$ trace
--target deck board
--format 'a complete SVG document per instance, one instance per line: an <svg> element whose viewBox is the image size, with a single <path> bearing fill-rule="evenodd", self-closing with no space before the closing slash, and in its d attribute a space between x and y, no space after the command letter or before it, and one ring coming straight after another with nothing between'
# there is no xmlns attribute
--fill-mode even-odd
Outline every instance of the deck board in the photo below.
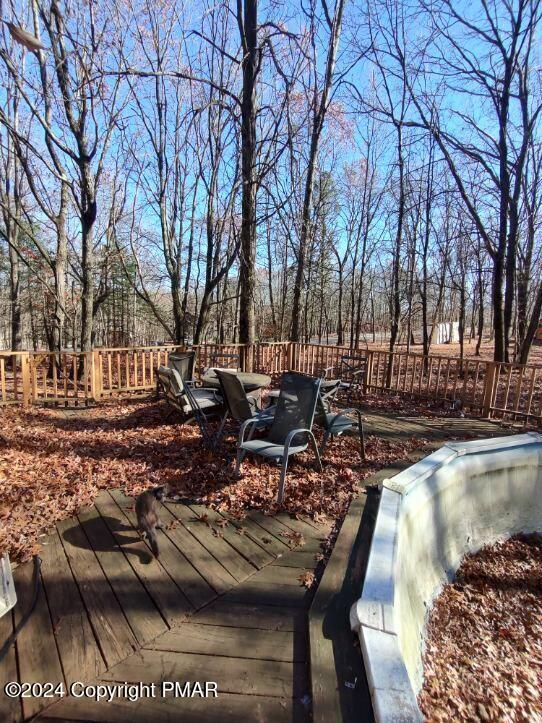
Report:
<svg viewBox="0 0 542 723"><path fill-rule="evenodd" d="M166 534L160 530L159 535L160 560L162 564L193 606L197 608L206 604L215 598L217 593L211 584L214 580L220 591L225 591L233 585L229 578L224 578L221 570L216 574L216 562L197 544L193 544L191 539L186 536L170 531ZM132 525L137 525L133 499L125 496L117 490L110 490L111 495ZM178 547L187 541L188 555L183 554ZM162 514L164 523L171 522ZM205 570L205 577L201 574Z"/></svg>
<svg viewBox="0 0 542 723"><path fill-rule="evenodd" d="M57 531L48 537L41 569L43 582L49 606L53 628L67 683L82 679L92 679L105 670L106 665L93 632L83 601L67 560L66 555Z"/></svg>
<svg viewBox="0 0 542 723"><path fill-rule="evenodd" d="M11 698L3 693L5 683L18 680L16 656L15 646L11 645L0 665L0 720L9 723L17 723L21 718L22 712L20 698ZM0 639L2 643L8 639L13 633L13 611L11 610L0 618Z"/></svg>
<svg viewBox="0 0 542 723"><path fill-rule="evenodd" d="M40 586L35 608L27 623L19 633L16 644L20 680L29 683L64 682L63 672L55 639L44 587ZM33 573L33 564L28 564L15 569L14 578L18 599L18 603L14 609L14 618L16 626L32 604L34 594ZM22 697L22 705L25 718L30 718L41 710L49 701L43 697ZM49 553L44 548L43 557Z"/></svg>
<svg viewBox="0 0 542 723"><path fill-rule="evenodd" d="M222 693L218 698L196 699L179 699L165 698L141 699L135 704L127 700L116 700L112 703L67 699L47 710L46 717L39 717L41 723L61 720L65 723L69 720L99 723L148 723L152 721L163 723L178 723L182 721L193 723L240 723L240 721L251 721L261 723L304 723L308 718L307 710L297 699L262 696L248 696L236 694Z"/></svg>
<svg viewBox="0 0 542 723"><path fill-rule="evenodd" d="M310 600L310 591L299 584L295 585L287 584L265 583L260 583L256 580L251 580L238 586L230 595L229 600L233 602L240 602L246 604L255 604L259 605L270 604L276 606L296 607L305 608Z"/></svg>
<svg viewBox="0 0 542 723"><path fill-rule="evenodd" d="M183 504L170 503L165 505L168 511L178 519L186 529L190 532L229 573L238 582L242 581L254 573L257 567L246 560L228 541L225 537L218 536L223 531L213 531L206 523L199 520L194 511Z"/></svg>
<svg viewBox="0 0 542 723"><path fill-rule="evenodd" d="M119 554L120 550L112 534L97 509L93 507L80 513L78 517L82 527L107 578L130 626L139 643L143 644L159 635L167 629L167 625L146 590L123 554Z"/></svg>
<svg viewBox="0 0 542 723"><path fill-rule="evenodd" d="M92 627L108 666L114 665L138 648L137 640L129 625L108 581L77 519L73 518L59 522L57 526L71 567L78 582L79 589L89 615Z"/></svg>
<svg viewBox="0 0 542 723"><path fill-rule="evenodd" d="M240 520L233 520L232 524L236 526L244 535L246 535L273 556L284 554L288 552L290 548L286 539L278 537L255 521L256 512Z"/></svg>
<svg viewBox="0 0 542 723"><path fill-rule="evenodd" d="M234 693L248 695L266 695L280 697L301 697L308 692L307 666L303 663L249 659L232 657L143 649L136 655L132 656L112 668L103 675L104 680L152 683L165 680L170 681L212 681L218 683L218 690L224 693Z"/></svg>
<svg viewBox="0 0 542 723"><path fill-rule="evenodd" d="M288 585L298 587L302 584L298 578L308 570L304 567L286 566L268 566L259 574L255 580L256 584L275 585ZM314 568L314 564L311 569Z"/></svg>
<svg viewBox="0 0 542 723"><path fill-rule="evenodd" d="M294 632L287 631L267 630L201 624L194 622L187 622L166 633L147 647L158 650L202 654L209 655L242 657L248 659L261 659L288 662L302 662L306 660L305 650L295 646L294 640L295 636Z"/></svg>
<svg viewBox="0 0 542 723"><path fill-rule="evenodd" d="M190 505L190 509L198 516L207 515L210 524L223 535L225 540L256 569L260 569L274 560L274 556L268 551L264 549L248 536L244 534L239 534L238 529L232 522L231 518L222 515L217 512L202 505ZM224 521L227 523L224 527Z"/></svg>
<svg viewBox="0 0 542 723"><path fill-rule="evenodd" d="M135 542L130 542L129 549L125 544L125 532L122 526L128 522L114 501L109 494L103 494L95 502L96 507L115 538L118 545L122 547L127 559L140 579L152 599L169 625L176 623L194 610L194 606L190 603L184 593L167 572L162 564L152 564L154 561L149 549L142 539Z"/></svg>
<svg viewBox="0 0 542 723"><path fill-rule="evenodd" d="M271 567L300 567L308 569L313 569L318 561L317 556L323 552L321 548L317 552L303 549L305 547L300 547L292 550L287 554L277 557L275 561L271 563Z"/></svg>
<svg viewBox="0 0 542 723"><path fill-rule="evenodd" d="M253 628L267 630L299 631L303 629L305 622L304 611L297 608L279 607L263 604L263 605L235 603L225 596L219 599L204 609L198 612L197 619L198 623L224 626Z"/></svg>
<svg viewBox="0 0 542 723"><path fill-rule="evenodd" d="M169 510L164 507L161 511L161 518L166 528L159 532L159 543L167 536L177 549L181 552L196 571L200 572L206 581L214 590L218 594L223 594L236 585L236 579L207 549L187 528L183 526Z"/></svg>

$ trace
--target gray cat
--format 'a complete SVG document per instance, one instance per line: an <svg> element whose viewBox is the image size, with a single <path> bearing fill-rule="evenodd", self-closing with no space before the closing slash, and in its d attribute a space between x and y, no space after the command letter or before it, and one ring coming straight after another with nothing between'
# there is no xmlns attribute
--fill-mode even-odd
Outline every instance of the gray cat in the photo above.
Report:
<svg viewBox="0 0 542 723"><path fill-rule="evenodd" d="M157 506L157 502L161 502L166 498L168 490L166 485L152 488L140 494L136 499L135 508L139 531L148 539L155 558L159 557L159 551L156 533L157 528L162 530L163 526L158 515Z"/></svg>

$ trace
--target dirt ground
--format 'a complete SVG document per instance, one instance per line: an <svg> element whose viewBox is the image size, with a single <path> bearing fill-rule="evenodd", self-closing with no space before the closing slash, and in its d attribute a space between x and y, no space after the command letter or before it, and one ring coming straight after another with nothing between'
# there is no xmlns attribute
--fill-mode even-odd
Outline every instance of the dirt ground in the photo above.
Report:
<svg viewBox="0 0 542 723"><path fill-rule="evenodd" d="M465 343L465 357L477 359L493 360L493 345L488 339L482 344L479 357L475 357L476 342L474 341ZM458 342L449 344L432 344L430 352L432 355L443 356L459 357L460 350ZM542 343L539 342L532 345L529 360L529 364L542 364ZM387 351L389 346L369 343L369 349ZM422 354L423 350L421 343L410 346L410 352ZM406 344L401 344L397 346L397 351L406 352Z"/></svg>

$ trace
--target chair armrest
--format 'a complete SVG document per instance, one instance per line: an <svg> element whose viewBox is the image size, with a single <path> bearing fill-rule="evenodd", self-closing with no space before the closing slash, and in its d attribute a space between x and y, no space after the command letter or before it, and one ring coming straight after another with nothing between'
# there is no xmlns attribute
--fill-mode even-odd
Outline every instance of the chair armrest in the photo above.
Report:
<svg viewBox="0 0 542 723"><path fill-rule="evenodd" d="M274 404L260 410L258 410L257 415L261 416L260 417L264 416L274 417L274 416L276 412L276 404Z"/></svg>
<svg viewBox="0 0 542 723"><path fill-rule="evenodd" d="M246 429L252 424L255 424L258 420L254 417L243 422L240 428L239 436L238 441L238 448L243 444Z"/></svg>
<svg viewBox="0 0 542 723"><path fill-rule="evenodd" d="M312 434L311 430L304 428L298 428L289 432L286 438L284 446L286 454L291 444L293 438L299 434L304 433Z"/></svg>
<svg viewBox="0 0 542 723"><path fill-rule="evenodd" d="M212 392L215 398L221 402L223 401L222 395L220 394L218 390L212 387L197 387L196 389L197 391L201 391Z"/></svg>
<svg viewBox="0 0 542 723"><path fill-rule="evenodd" d="M340 412L336 413L331 423L333 424L336 420L342 416L346 416L350 413L356 414L358 418L358 422L361 427L362 425L362 414L360 409L356 408L348 408L344 409L341 409Z"/></svg>

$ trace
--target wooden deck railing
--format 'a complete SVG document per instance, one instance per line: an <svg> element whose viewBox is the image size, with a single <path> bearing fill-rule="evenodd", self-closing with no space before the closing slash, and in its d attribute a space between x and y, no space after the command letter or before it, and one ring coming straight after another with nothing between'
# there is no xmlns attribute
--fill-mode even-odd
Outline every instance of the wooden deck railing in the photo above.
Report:
<svg viewBox="0 0 542 723"><path fill-rule="evenodd" d="M498 363L489 361L401 352L393 353L371 350L355 350L355 354L367 358L364 391L379 394L391 393L458 404L476 414L534 421L542 425L542 366ZM24 403L86 404L94 400L151 392L155 387L155 370L161 364L167 364L170 352L184 349L173 345L130 348L99 349L86 353L68 351L57 354L49 352L0 352L0 404ZM192 348L196 350L195 373L200 377L208 366L231 366L276 375L291 369L314 375L341 376L341 357L353 353L348 347L287 342L269 342L251 346L235 344L204 344Z"/></svg>

